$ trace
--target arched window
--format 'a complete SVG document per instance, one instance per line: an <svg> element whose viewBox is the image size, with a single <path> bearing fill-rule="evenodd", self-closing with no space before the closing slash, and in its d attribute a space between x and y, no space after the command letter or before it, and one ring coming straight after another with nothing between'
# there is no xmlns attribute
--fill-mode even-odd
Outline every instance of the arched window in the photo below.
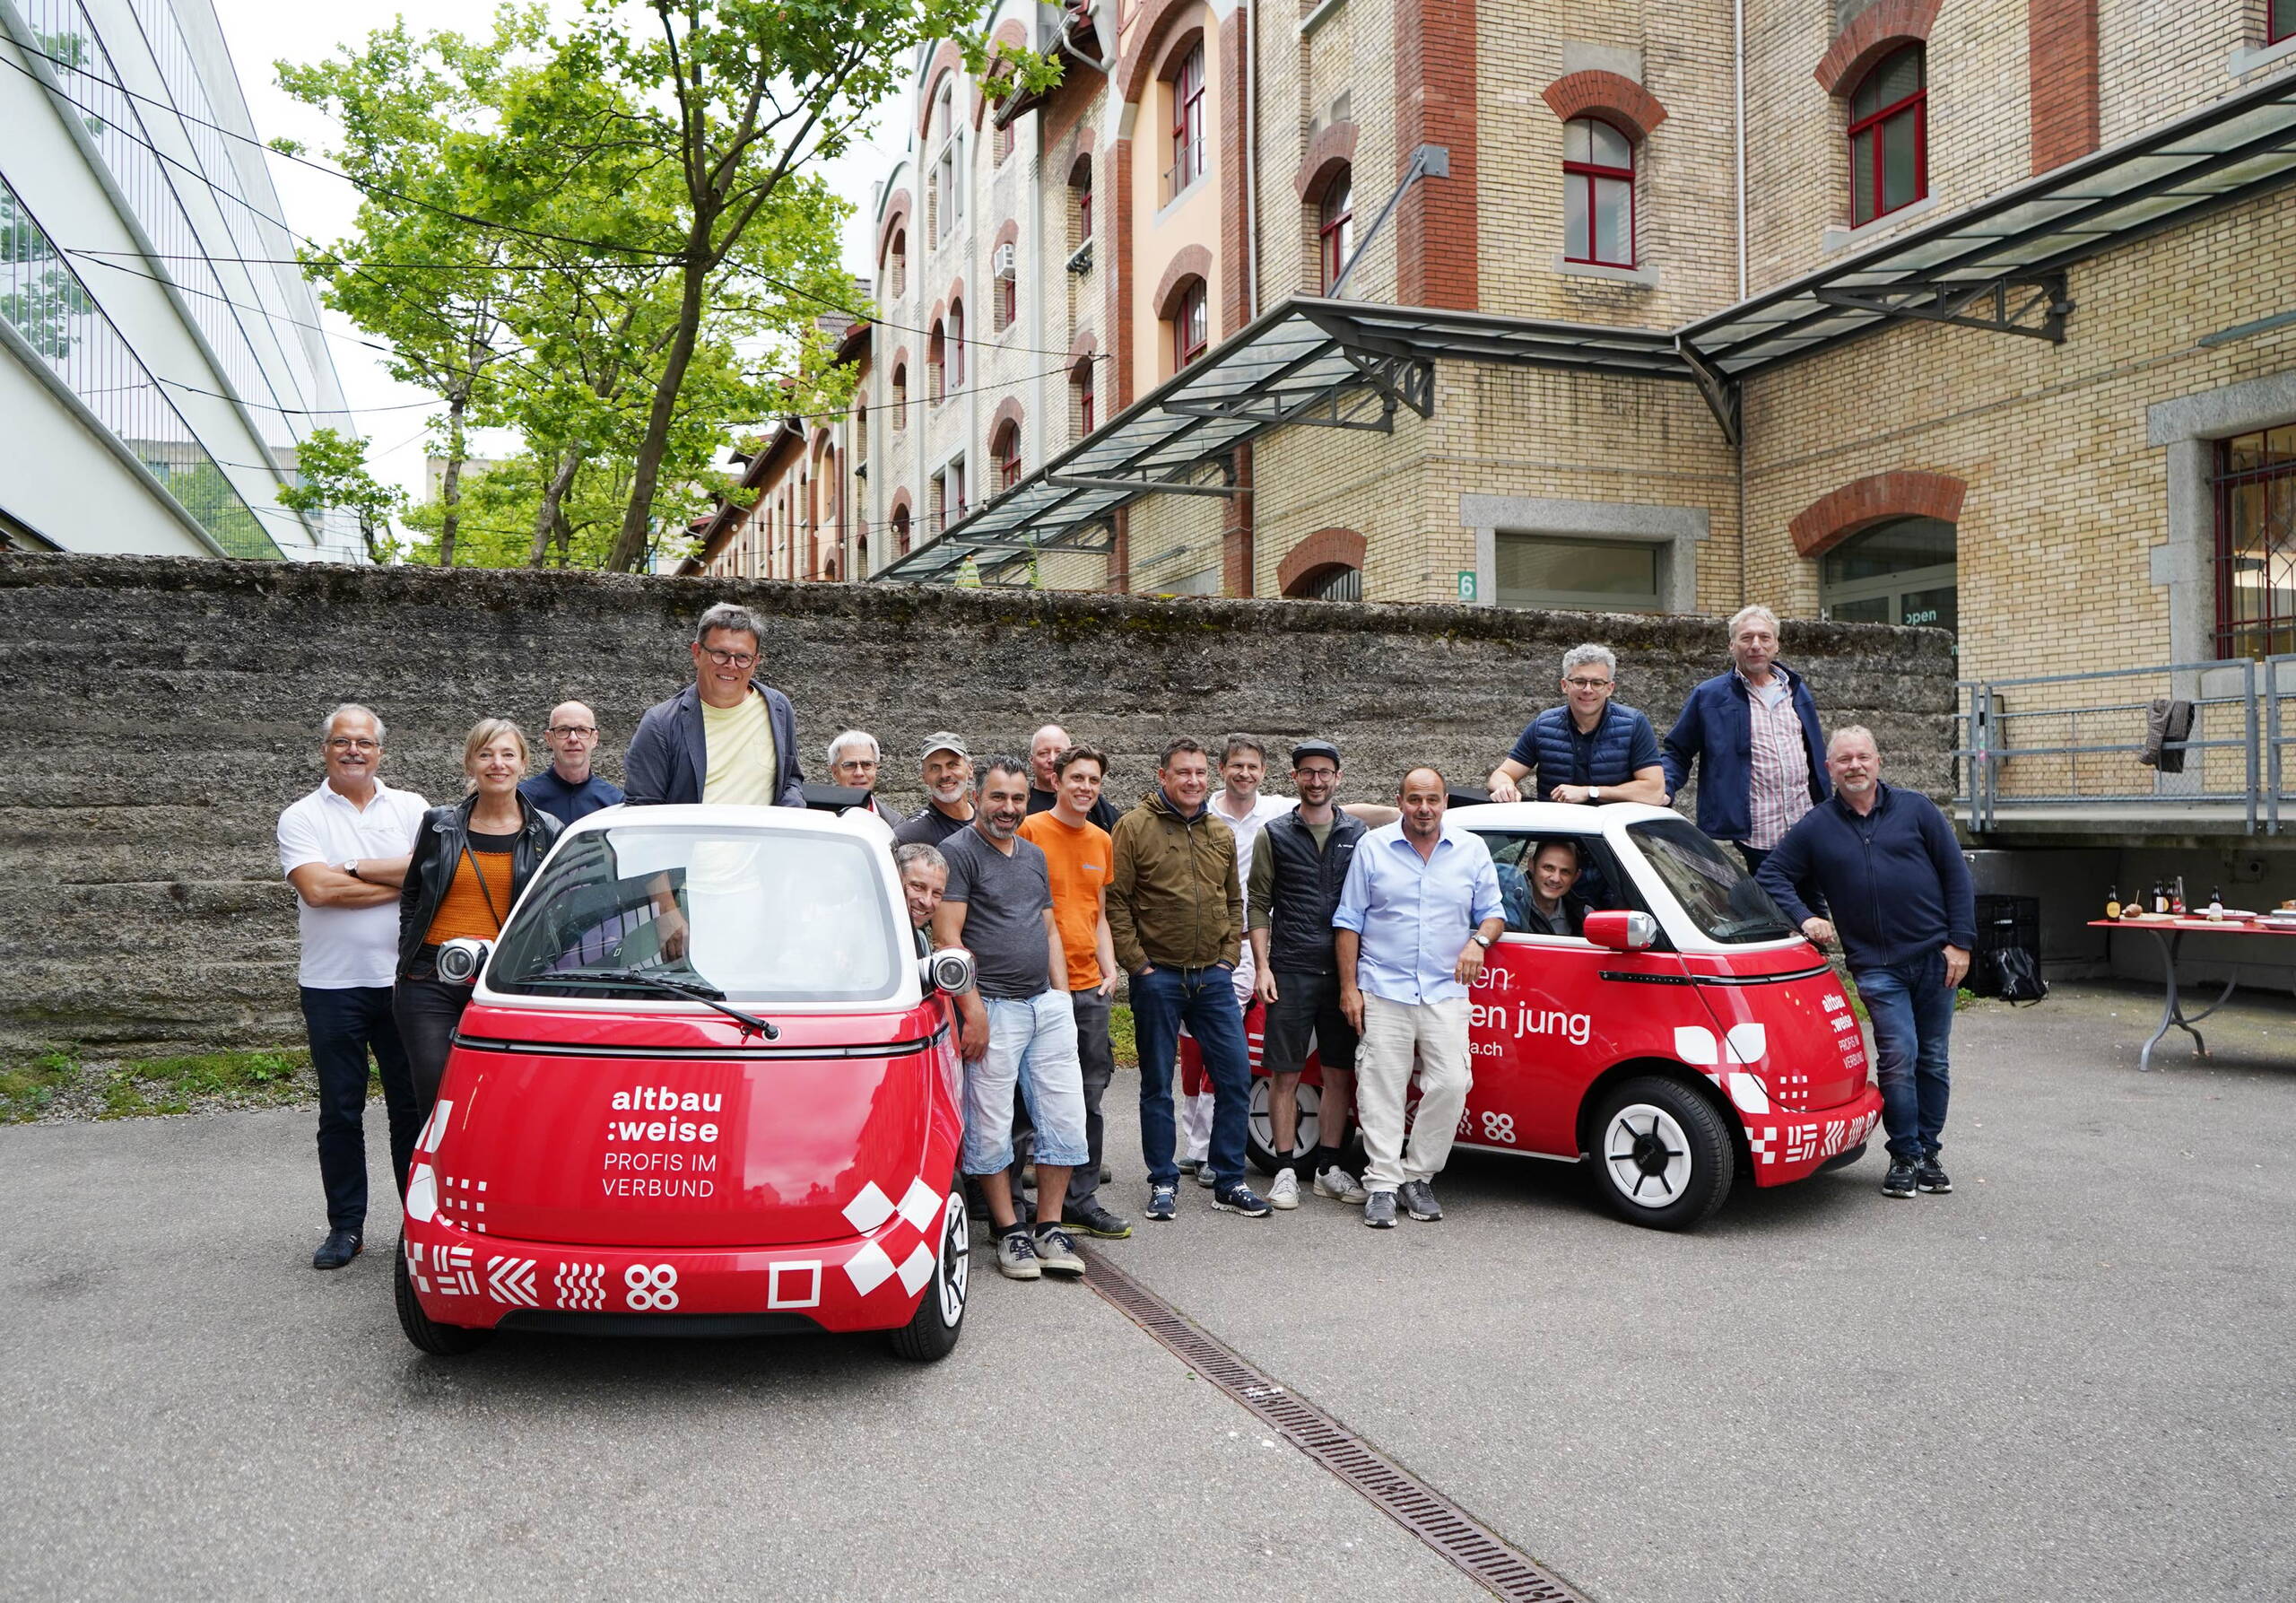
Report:
<svg viewBox="0 0 2296 1603"><path fill-rule="evenodd" d="M1091 240L1093 236L1093 197L1091 165L1088 156L1078 160L1071 174L1070 187L1074 203L1073 240L1072 250Z"/></svg>
<svg viewBox="0 0 2296 1603"><path fill-rule="evenodd" d="M1354 236L1352 204L1352 169L1343 165L1327 182L1318 206L1318 230L1322 293L1328 295L1335 291L1341 275L1352 254Z"/></svg>
<svg viewBox="0 0 2296 1603"><path fill-rule="evenodd" d="M1855 534L1824 553L1821 559L1820 596L1823 617L1831 621L1926 625L1956 632L1958 623L1956 576L1957 531L1954 524L1935 517L1893 518Z"/></svg>
<svg viewBox="0 0 2296 1603"><path fill-rule="evenodd" d="M908 416L908 374L905 365L896 365L892 370L890 382L891 404L892 410L891 430L898 433L905 431Z"/></svg>
<svg viewBox="0 0 2296 1603"><path fill-rule="evenodd" d="M905 230L896 230L891 237L887 259L887 270L890 294L897 299L906 293L907 260Z"/></svg>
<svg viewBox="0 0 2296 1603"><path fill-rule="evenodd" d="M1007 241L996 247L992 258L993 327L997 332L1008 327L1017 319L1017 292L1016 244Z"/></svg>
<svg viewBox="0 0 2296 1603"><path fill-rule="evenodd" d="M945 372L946 342L943 322L936 320L930 329L927 348L927 399L930 404L939 405L945 396Z"/></svg>
<svg viewBox="0 0 2296 1603"><path fill-rule="evenodd" d="M947 327L948 342L945 359L949 388L952 390L963 387L966 366L966 348L964 314L961 303L952 301L949 309Z"/></svg>
<svg viewBox="0 0 2296 1603"><path fill-rule="evenodd" d="M1205 172L1206 152L1204 99L1205 63L1203 46L1200 41L1188 48L1171 77L1170 166L1166 176L1166 199L1177 195Z"/></svg>
<svg viewBox="0 0 2296 1603"><path fill-rule="evenodd" d="M962 126L954 114L952 84L944 83L937 98L932 119L942 134L942 141L928 188L928 203L933 209L929 222L929 236L936 246L953 235L963 211L963 179Z"/></svg>
<svg viewBox="0 0 2296 1603"><path fill-rule="evenodd" d="M1635 266L1634 189L1634 151L1627 135L1603 120L1588 118L1571 120L1565 126L1565 259L1571 262L1630 268Z"/></svg>
<svg viewBox="0 0 2296 1603"><path fill-rule="evenodd" d="M1315 569L1301 576L1285 593L1289 597L1344 601L1359 601L1362 599L1361 569L1342 563L1330 563Z"/></svg>
<svg viewBox="0 0 2296 1603"><path fill-rule="evenodd" d="M1071 371L1070 379L1074 399L1072 412L1075 437L1080 440L1091 434L1096 427L1093 362L1088 358L1078 362Z"/></svg>
<svg viewBox="0 0 2296 1603"><path fill-rule="evenodd" d="M991 443L991 453L996 464L996 488L1000 492L1013 487L1020 482L1022 473L1021 452L1021 431L1017 422L1008 419L997 429Z"/></svg>
<svg viewBox="0 0 2296 1603"><path fill-rule="evenodd" d="M1886 57L1866 74L1850 97L1848 131L1853 225L1866 223L1926 196L1926 47L1911 42Z"/></svg>
<svg viewBox="0 0 2296 1603"><path fill-rule="evenodd" d="M1204 357L1208 347L1208 308L1205 281L1199 277L1191 280L1179 294L1170 320L1175 372Z"/></svg>
<svg viewBox="0 0 2296 1603"><path fill-rule="evenodd" d="M891 528L896 549L896 555L907 555L911 548L911 518L909 506L904 502L895 505L891 516Z"/></svg>

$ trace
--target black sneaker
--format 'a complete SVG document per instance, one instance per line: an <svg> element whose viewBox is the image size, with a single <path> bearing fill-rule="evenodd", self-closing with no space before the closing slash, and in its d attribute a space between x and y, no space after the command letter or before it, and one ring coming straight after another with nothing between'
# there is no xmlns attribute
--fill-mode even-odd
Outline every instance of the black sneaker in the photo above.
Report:
<svg viewBox="0 0 2296 1603"><path fill-rule="evenodd" d="M331 1231L320 1247L314 1252L311 1268L317 1270L335 1270L345 1267L362 1250L363 1243L360 1232L337 1229Z"/></svg>
<svg viewBox="0 0 2296 1603"><path fill-rule="evenodd" d="M1269 1203L1246 1185L1239 1183L1231 1187L1213 1189L1212 1206L1215 1210L1234 1212L1247 1217L1258 1218L1268 1216L1271 1211Z"/></svg>
<svg viewBox="0 0 2296 1603"><path fill-rule="evenodd" d="M1948 1194L1953 1189L1952 1181L1938 1162L1935 1154L1932 1154L1915 1166L1915 1180L1920 1192L1935 1194Z"/></svg>
<svg viewBox="0 0 2296 1603"><path fill-rule="evenodd" d="M1118 1240L1129 1238L1132 1233L1131 1223L1100 1203L1096 1197L1065 1209L1061 1222L1064 1228L1083 1234L1103 1239Z"/></svg>
<svg viewBox="0 0 2296 1603"><path fill-rule="evenodd" d="M1363 1206L1363 1223L1369 1228L1394 1229L1396 1222L1396 1204L1395 1193L1390 1190L1374 1190L1370 1193Z"/></svg>
<svg viewBox="0 0 2296 1603"><path fill-rule="evenodd" d="M1917 1172L1913 1160L1893 1156L1881 1189L1883 1196L1894 1198L1909 1198L1916 1195Z"/></svg>
<svg viewBox="0 0 2296 1603"><path fill-rule="evenodd" d="M1177 1186L1166 1184L1160 1184L1152 1186L1152 1194L1144 1211L1146 1218L1152 1222L1170 1222L1175 1217L1177 1206Z"/></svg>

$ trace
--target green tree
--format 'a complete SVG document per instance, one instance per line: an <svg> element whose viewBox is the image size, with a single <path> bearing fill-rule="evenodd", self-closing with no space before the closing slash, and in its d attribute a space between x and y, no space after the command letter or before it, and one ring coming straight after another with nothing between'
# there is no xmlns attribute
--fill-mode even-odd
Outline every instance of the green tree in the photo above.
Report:
<svg viewBox="0 0 2296 1603"><path fill-rule="evenodd" d="M819 341L804 337L812 319L827 308L849 305L851 292L831 250L815 253L805 242L833 228L847 209L807 168L846 149L857 126L895 90L919 44L955 39L975 72L988 71L988 47L974 30L984 0L651 0L652 29L633 29L618 0L588 0L588 15L553 61L550 89L505 126L510 140L540 151L558 147L578 124L560 108L608 84L622 101L609 121L587 127L581 153L593 165L672 175L676 205L662 231L645 242L667 250L676 298L632 463L630 495L607 565L624 571L640 565L665 511L658 504L710 306L738 305L790 340L797 410L810 409L825 378ZM1012 83L1039 88L1058 80L1057 63L1024 50L1000 65Z"/></svg>
<svg viewBox="0 0 2296 1603"><path fill-rule="evenodd" d="M308 517L339 509L353 516L370 561L380 563L396 560L399 544L391 531L391 519L404 510L406 498L404 490L374 479L365 461L369 441L324 426L313 430L301 442L297 456L297 483L279 490L276 500L289 510Z"/></svg>

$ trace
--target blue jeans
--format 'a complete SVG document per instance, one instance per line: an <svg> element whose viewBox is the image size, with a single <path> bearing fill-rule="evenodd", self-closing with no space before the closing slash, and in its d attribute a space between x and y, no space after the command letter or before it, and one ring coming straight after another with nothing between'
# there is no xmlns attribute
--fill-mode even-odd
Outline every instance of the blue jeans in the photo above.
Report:
<svg viewBox="0 0 2296 1603"><path fill-rule="evenodd" d="M1034 1161L1041 1165L1074 1168L1087 1163L1089 1153L1086 1115L1073 1002L1066 989L1048 989L1031 998L982 998L989 1023L989 1043L982 1059L966 1066L966 1124L961 1158L964 1173L976 1176L998 1173L1012 1166L1014 1155L1012 1136L1015 1092L1023 1101L1032 1124Z"/></svg>
<svg viewBox="0 0 2296 1603"><path fill-rule="evenodd" d="M1182 969L1157 966L1148 974L1132 976L1131 991L1141 1075L1140 1103L1142 1139L1151 1185L1177 1185L1179 1172L1174 1157L1177 1136L1172 1093L1180 1026L1184 1024L1196 1040L1215 1097L1209 1160L1217 1191L1245 1180L1245 1153L1250 1082L1248 1050L1231 967Z"/></svg>
<svg viewBox="0 0 2296 1603"><path fill-rule="evenodd" d="M300 993L319 1093L317 1149L330 1228L362 1232L368 1210L369 1192L363 1125L368 1087L368 1059L370 1047L380 1075L396 1187L403 1188L420 1122L410 1064L394 1020L392 988L306 989Z"/></svg>
<svg viewBox="0 0 2296 1603"><path fill-rule="evenodd" d="M1941 950L1909 963L1856 970L1852 974L1873 1025L1888 1149L1893 1157L1917 1163L1937 1154L1948 1109L1950 1085L1948 1055L1956 991L1945 985L1944 955Z"/></svg>

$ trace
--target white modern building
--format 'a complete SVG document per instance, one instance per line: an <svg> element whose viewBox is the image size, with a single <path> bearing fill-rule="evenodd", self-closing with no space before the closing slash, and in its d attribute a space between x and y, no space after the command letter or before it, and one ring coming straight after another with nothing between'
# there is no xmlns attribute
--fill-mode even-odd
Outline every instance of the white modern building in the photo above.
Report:
<svg viewBox="0 0 2296 1603"><path fill-rule="evenodd" d="M352 430L312 296L293 263L296 240L285 223L210 0L0 0L0 548L277 559L361 561L355 533L330 519L305 519L280 507L276 494L293 479L300 440L318 425Z"/></svg>

